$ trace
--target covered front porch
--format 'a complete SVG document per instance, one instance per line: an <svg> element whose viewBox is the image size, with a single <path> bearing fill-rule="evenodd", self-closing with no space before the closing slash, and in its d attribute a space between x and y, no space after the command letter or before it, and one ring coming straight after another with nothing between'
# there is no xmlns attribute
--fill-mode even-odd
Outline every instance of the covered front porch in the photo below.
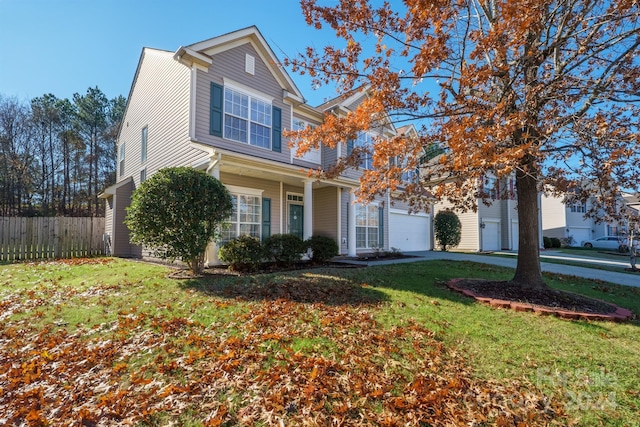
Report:
<svg viewBox="0 0 640 427"><path fill-rule="evenodd" d="M305 240L314 235L321 235L335 239L343 253L356 256L356 228L354 187L352 183L333 181L320 181L309 177L306 170L294 165L287 165L253 157L249 157L235 153L228 153L211 150L208 159L193 166L207 172L221 181L231 193L234 200L234 211L227 227L223 229L220 241L223 243L238 236L248 234L263 240L274 234L294 234ZM205 265L219 265L217 256L219 245L212 241L207 250ZM344 202L345 197L351 202L347 207ZM348 224L346 231L343 224Z"/></svg>

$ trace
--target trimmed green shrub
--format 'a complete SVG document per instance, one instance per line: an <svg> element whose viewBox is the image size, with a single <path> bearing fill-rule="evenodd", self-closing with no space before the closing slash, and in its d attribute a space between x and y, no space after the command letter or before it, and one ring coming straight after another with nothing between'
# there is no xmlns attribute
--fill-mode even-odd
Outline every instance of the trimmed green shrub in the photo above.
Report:
<svg viewBox="0 0 640 427"><path fill-rule="evenodd" d="M551 238L544 236L543 239L543 246L545 249L549 249L553 247L552 246Z"/></svg>
<svg viewBox="0 0 640 427"><path fill-rule="evenodd" d="M131 231L130 238L132 243L151 248L156 256L162 259L173 260L179 258L186 263L194 274L200 274L203 268L206 247L216 237L220 225L230 216L233 207L231 197L227 189L219 180L201 171L188 167L173 167L160 170L139 185L132 195L131 205L127 209L125 223Z"/></svg>
<svg viewBox="0 0 640 427"><path fill-rule="evenodd" d="M443 251L447 251L448 248L457 246L460 242L461 238L461 223L457 215L452 210L445 210L437 213L434 220L434 226L435 236L438 243Z"/></svg>
<svg viewBox="0 0 640 427"><path fill-rule="evenodd" d="M266 256L272 258L278 265L285 266L292 266L296 261L300 260L306 249L304 242L298 236L290 234L274 234L265 240L263 244L265 253Z"/></svg>
<svg viewBox="0 0 640 427"><path fill-rule="evenodd" d="M554 248L561 248L562 246L561 241L559 238L553 237L549 240L551 240L551 247Z"/></svg>
<svg viewBox="0 0 640 427"><path fill-rule="evenodd" d="M339 249L337 243L332 238L317 235L312 237L305 242L308 248L310 248L312 252L312 262L319 264L325 263L339 254Z"/></svg>
<svg viewBox="0 0 640 427"><path fill-rule="evenodd" d="M256 270L262 261L264 256L264 251L259 239L247 235L243 235L226 243L220 248L218 253L219 259L228 264L230 269L235 271L250 272Z"/></svg>

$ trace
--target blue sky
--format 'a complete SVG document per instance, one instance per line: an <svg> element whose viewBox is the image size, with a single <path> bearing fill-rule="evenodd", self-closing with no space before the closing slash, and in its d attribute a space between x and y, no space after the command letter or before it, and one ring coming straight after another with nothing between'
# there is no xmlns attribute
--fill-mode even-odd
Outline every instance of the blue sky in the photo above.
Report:
<svg viewBox="0 0 640 427"><path fill-rule="evenodd" d="M255 24L281 61L286 54L292 56L311 45L319 48L336 40L331 30L319 31L306 25L298 0L19 0L0 0L0 95L26 100L49 93L61 98L71 98L75 92L85 93L88 88L98 86L108 98L128 94L142 48L149 47L173 51L182 45L187 45ZM331 88L312 91L309 78L289 73L311 105L316 105L335 95Z"/></svg>

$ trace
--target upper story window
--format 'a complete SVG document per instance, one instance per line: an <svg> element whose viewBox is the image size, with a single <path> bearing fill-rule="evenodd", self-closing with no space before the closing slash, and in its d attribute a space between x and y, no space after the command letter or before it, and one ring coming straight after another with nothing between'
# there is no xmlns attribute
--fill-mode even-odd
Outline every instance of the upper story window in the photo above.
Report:
<svg viewBox="0 0 640 427"><path fill-rule="evenodd" d="M145 163L147 159L147 147L148 127L146 126L142 129L141 140L141 163Z"/></svg>
<svg viewBox="0 0 640 427"><path fill-rule="evenodd" d="M126 143L122 142L120 146L119 157L119 175L120 177L124 176L125 166L125 147Z"/></svg>
<svg viewBox="0 0 640 427"><path fill-rule="evenodd" d="M211 82L210 114L209 133L214 136L271 150L275 152L281 152L282 109L272 105L270 100L251 93L247 90L240 89L233 86L224 86Z"/></svg>
<svg viewBox="0 0 640 427"><path fill-rule="evenodd" d="M271 104L252 96L231 88L225 87L224 96L224 138L233 140L268 149L271 149L271 129L272 123Z"/></svg>
<svg viewBox="0 0 640 427"><path fill-rule="evenodd" d="M586 213L586 203L578 202L573 202L570 207L570 211L573 213Z"/></svg>
<svg viewBox="0 0 640 427"><path fill-rule="evenodd" d="M365 148L369 150L373 150L373 137L370 133L366 132L359 132L354 144L356 147L360 147ZM361 155L361 160L360 167L363 169L373 169L373 157L372 153L368 152L363 152Z"/></svg>
<svg viewBox="0 0 640 427"><path fill-rule="evenodd" d="M316 148L311 148L305 153L301 156L296 156L298 159L318 164L322 163L321 162L321 154L320 147ZM308 127L314 128L314 126L302 120L294 118L293 123L293 130L296 131L302 130ZM297 143L295 148L294 146L294 156L297 145Z"/></svg>
<svg viewBox="0 0 640 427"><path fill-rule="evenodd" d="M483 185L483 191L489 199L496 200L499 198L499 182L496 178L492 177L485 177Z"/></svg>

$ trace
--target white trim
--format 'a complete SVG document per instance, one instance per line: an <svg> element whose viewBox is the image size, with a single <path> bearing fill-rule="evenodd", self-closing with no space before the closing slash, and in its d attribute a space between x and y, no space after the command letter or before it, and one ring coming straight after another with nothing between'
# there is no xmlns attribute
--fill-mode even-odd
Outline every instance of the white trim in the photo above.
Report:
<svg viewBox="0 0 640 427"><path fill-rule="evenodd" d="M499 218L485 218L481 217L480 219L481 223L484 222L500 223L501 221L501 219Z"/></svg>
<svg viewBox="0 0 640 427"><path fill-rule="evenodd" d="M339 248L341 248L342 242L342 231L341 233L342 225L342 216L341 211L342 213L341 206L342 202L341 200L342 188L340 187L336 187L337 193L337 201L336 205L337 207L337 243Z"/></svg>
<svg viewBox="0 0 640 427"><path fill-rule="evenodd" d="M233 194L246 195L255 196L259 196L261 197L264 191L265 190L256 189L225 184L225 186L228 190L228 191Z"/></svg>
<svg viewBox="0 0 640 427"><path fill-rule="evenodd" d="M301 98L302 95L292 79L280 64L280 62L256 26L252 26L247 28L229 33L190 45L186 48L196 51L202 51L209 55L213 55L242 45L248 42L252 45L263 62L267 66L274 77L278 81L282 87L296 92Z"/></svg>
<svg viewBox="0 0 640 427"><path fill-rule="evenodd" d="M294 204L303 205L304 203L304 195L303 193L291 192L287 191L286 194L286 200L287 202L291 202ZM301 197L303 198L303 201L291 200L290 201L288 197L289 195Z"/></svg>
<svg viewBox="0 0 640 427"><path fill-rule="evenodd" d="M246 53L245 56L245 70L248 74L255 75L255 58L254 56L249 54L250 53Z"/></svg>
<svg viewBox="0 0 640 427"><path fill-rule="evenodd" d="M409 213L407 210L394 208L389 208L389 213L400 214L410 215L413 217L430 217L430 215L426 213L419 212L413 213Z"/></svg>
<svg viewBox="0 0 640 427"><path fill-rule="evenodd" d="M255 90L255 89L233 80L226 77L222 77L223 85L230 88L241 92L245 92L247 95L258 98L263 101L272 104L275 98Z"/></svg>
<svg viewBox="0 0 640 427"><path fill-rule="evenodd" d="M370 246L368 241L369 239L368 230L375 228L379 231L380 226L378 214L378 210L380 207L380 202L373 201L375 202L363 203L356 202L354 210L355 210L354 222L356 222L358 216L357 211L358 207L363 206L366 210L366 217L367 225L363 226L358 226L357 223L355 224L356 234L356 250L366 250L374 248L380 246ZM362 247L357 247L357 228L365 228L366 230L365 238L366 246ZM376 218L378 221L378 225L374 227L369 225L368 207L372 207L376 208Z"/></svg>
<svg viewBox="0 0 640 427"><path fill-rule="evenodd" d="M197 67L192 66L191 70L190 89L190 95L189 118L189 129L188 134L191 139L195 139L196 119L196 101L197 73L198 75Z"/></svg>
<svg viewBox="0 0 640 427"><path fill-rule="evenodd" d="M280 181L279 201L280 207L280 234L284 234L284 205L283 207L284 199L284 192L283 185L284 185L282 181Z"/></svg>

